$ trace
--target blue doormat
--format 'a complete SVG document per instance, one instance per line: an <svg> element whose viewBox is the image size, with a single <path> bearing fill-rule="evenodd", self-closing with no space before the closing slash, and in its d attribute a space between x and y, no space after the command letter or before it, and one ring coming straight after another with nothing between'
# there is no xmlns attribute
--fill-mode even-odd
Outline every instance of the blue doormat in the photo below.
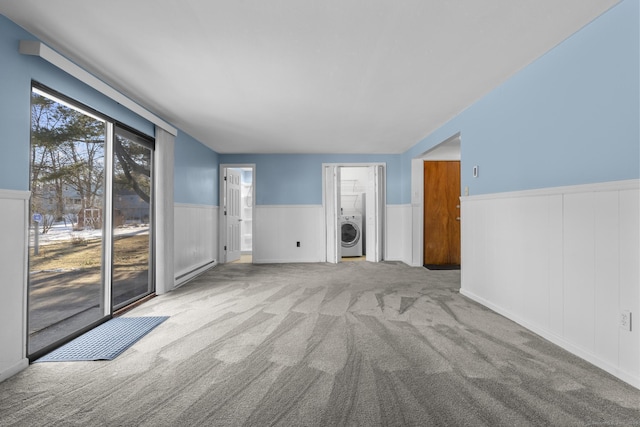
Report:
<svg viewBox="0 0 640 427"><path fill-rule="evenodd" d="M169 316L160 316L158 317L122 317L114 318L102 324L53 351L35 361L36 362L75 361L110 360L115 358L161 323L166 320Z"/></svg>

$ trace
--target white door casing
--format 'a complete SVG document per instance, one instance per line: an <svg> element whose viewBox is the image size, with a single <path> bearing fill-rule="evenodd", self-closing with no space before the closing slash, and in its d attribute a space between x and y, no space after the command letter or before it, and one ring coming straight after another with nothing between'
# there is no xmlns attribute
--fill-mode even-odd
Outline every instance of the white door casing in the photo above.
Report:
<svg viewBox="0 0 640 427"><path fill-rule="evenodd" d="M324 177L325 219L326 241L326 262L331 263L338 263L341 257L341 229L339 217L341 192L340 185L340 167L336 165L324 165L323 170Z"/></svg>
<svg viewBox="0 0 640 427"><path fill-rule="evenodd" d="M384 209L384 168L380 165L373 165L369 167L369 179L367 187L366 206L366 228L367 232L366 247L366 260L372 262L380 262L383 258L383 231Z"/></svg>

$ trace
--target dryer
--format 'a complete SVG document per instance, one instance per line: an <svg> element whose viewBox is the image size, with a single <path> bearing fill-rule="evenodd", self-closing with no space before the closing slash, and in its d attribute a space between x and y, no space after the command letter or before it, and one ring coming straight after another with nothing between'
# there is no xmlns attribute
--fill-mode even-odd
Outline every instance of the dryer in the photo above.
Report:
<svg viewBox="0 0 640 427"><path fill-rule="evenodd" d="M359 257L363 255L362 246L363 237L362 226L362 215L341 215L341 256L346 257Z"/></svg>

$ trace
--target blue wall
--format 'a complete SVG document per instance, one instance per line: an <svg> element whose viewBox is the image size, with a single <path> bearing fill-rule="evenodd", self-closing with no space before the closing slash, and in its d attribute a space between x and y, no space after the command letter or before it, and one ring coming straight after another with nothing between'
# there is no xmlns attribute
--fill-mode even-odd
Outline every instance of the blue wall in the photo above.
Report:
<svg viewBox="0 0 640 427"><path fill-rule="evenodd" d="M626 0L621 3L527 67L401 155L220 155L220 163L256 163L256 201L258 205L283 204L322 204L322 163L383 162L387 164L387 204L410 204L411 159L461 131L462 187L469 186L470 195L640 178L639 25L638 1ZM473 178L470 173L474 165L479 165L479 178Z"/></svg>
<svg viewBox="0 0 640 427"><path fill-rule="evenodd" d="M126 124L151 136L155 135L153 124L38 57L21 55L18 51L19 40L36 40L33 36L6 18L0 15L0 116L0 149L3 154L0 158L0 188L12 190L29 190L30 112L31 81L35 80L122 123ZM175 168L175 199L179 202L216 205L217 201L218 182L217 165L217 154L182 132L178 132L175 148L176 163Z"/></svg>
<svg viewBox="0 0 640 427"><path fill-rule="evenodd" d="M401 188L401 182L400 155L346 154L341 155L301 154L258 154L254 155L242 154L222 154L220 158L220 164L256 164L256 205L322 204L322 163L385 163L387 176L387 204L400 204Z"/></svg>
<svg viewBox="0 0 640 427"><path fill-rule="evenodd" d="M218 184L219 180L218 163L219 155L184 132L179 131L175 141L174 202L179 203L210 205L218 206Z"/></svg>
<svg viewBox="0 0 640 427"><path fill-rule="evenodd" d="M469 186L470 195L640 178L640 168L639 8L637 0L625 0L497 88L403 154L402 165L402 204L410 201L410 160L457 132L461 132L462 187ZM472 178L471 172L474 165L479 165L479 178Z"/></svg>
<svg viewBox="0 0 640 427"><path fill-rule="evenodd" d="M280 204L322 204L322 163L349 163L382 162L387 164L387 204L410 203L410 182L411 160L457 132L462 132L462 187L469 186L470 195L636 178L640 178L639 25L639 6L637 0L625 0L507 81L401 155L218 155L181 131L176 139L175 202L214 205L218 203L218 163L256 163L256 202L261 205ZM29 116L30 79L38 81L145 133L153 134L153 125L38 58L19 55L18 41L34 37L0 15L0 94L0 150L0 188L28 190ZM474 179L470 173L473 165L479 165L481 175Z"/></svg>
<svg viewBox="0 0 640 427"><path fill-rule="evenodd" d="M18 51L19 40L35 40L33 36L0 14L0 57L2 61L0 68L0 148L3 154L0 158L0 188L16 190L28 190L29 186L30 115L31 80L35 80L129 126L149 135L154 136L154 129L151 123L126 109L38 57L21 55Z"/></svg>

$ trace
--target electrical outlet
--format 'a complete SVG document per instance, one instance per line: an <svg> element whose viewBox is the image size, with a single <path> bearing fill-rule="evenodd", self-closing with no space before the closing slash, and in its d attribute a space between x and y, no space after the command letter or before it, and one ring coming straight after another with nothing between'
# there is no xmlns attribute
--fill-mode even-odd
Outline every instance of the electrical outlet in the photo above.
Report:
<svg viewBox="0 0 640 427"><path fill-rule="evenodd" d="M631 312L627 310L623 310L620 314L620 328L626 331L632 331L632 314Z"/></svg>

